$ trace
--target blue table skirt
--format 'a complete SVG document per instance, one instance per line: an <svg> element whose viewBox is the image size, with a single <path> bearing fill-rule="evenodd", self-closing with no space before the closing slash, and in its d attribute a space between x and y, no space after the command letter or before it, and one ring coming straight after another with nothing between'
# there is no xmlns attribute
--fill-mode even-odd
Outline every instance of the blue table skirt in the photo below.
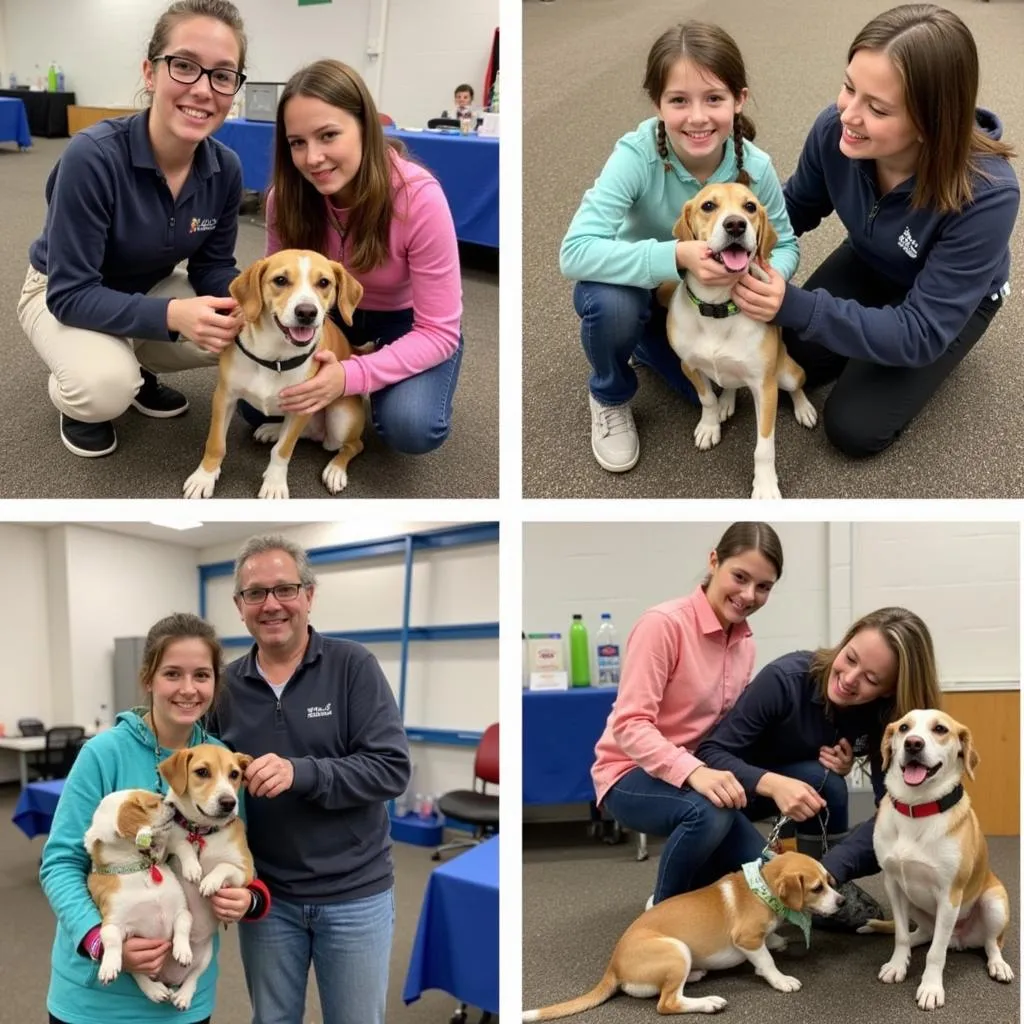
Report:
<svg viewBox="0 0 1024 1024"><path fill-rule="evenodd" d="M27 114L24 103L19 99L0 97L0 142L9 141L15 141L22 148L29 148L32 144Z"/></svg>
<svg viewBox="0 0 1024 1024"><path fill-rule="evenodd" d="M523 748L522 791L524 805L575 803L593 801L595 795L590 773L595 757L594 748L604 730L608 716L618 692L616 688L580 688L563 691L524 691L522 724Z"/></svg>
<svg viewBox="0 0 1024 1024"><path fill-rule="evenodd" d="M405 1004L413 1002L427 989L441 989L467 1005L495 1013L499 1011L499 839L495 837L453 858L432 872L425 894L403 994Z"/></svg>
<svg viewBox="0 0 1024 1024"><path fill-rule="evenodd" d="M499 142L495 138L432 132L421 132L384 128L386 134L400 138L406 145L412 157L438 179L450 207L458 240L497 248L499 243ZM237 153L242 161L244 188L262 192L270 185L272 167L274 123L227 120L214 136Z"/></svg>
<svg viewBox="0 0 1024 1024"><path fill-rule="evenodd" d="M11 820L30 838L49 833L55 811L64 786L64 780L58 780L29 783L22 791Z"/></svg>

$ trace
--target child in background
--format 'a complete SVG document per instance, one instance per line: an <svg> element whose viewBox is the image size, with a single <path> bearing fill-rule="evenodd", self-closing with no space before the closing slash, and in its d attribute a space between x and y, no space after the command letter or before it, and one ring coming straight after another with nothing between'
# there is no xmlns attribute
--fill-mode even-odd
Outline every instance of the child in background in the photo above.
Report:
<svg viewBox="0 0 1024 1024"><path fill-rule="evenodd" d="M454 92L454 110L442 112L442 117L458 119L474 116L475 112L472 106L475 94L471 85L464 83L457 86Z"/></svg>

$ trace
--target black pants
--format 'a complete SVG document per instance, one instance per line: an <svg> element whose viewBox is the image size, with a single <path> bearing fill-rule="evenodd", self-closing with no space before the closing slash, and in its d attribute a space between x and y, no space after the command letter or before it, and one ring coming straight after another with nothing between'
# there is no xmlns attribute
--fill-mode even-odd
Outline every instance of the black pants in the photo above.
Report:
<svg viewBox="0 0 1024 1024"><path fill-rule="evenodd" d="M975 310L960 334L934 363L923 367L891 367L841 356L816 343L802 340L789 328L782 332L789 355L806 371L808 388L836 379L836 383L824 406L823 424L827 438L837 449L852 457L877 454L893 443L984 333L1003 300L986 296ZM907 291L868 266L845 241L815 270L803 287L809 290L822 289L837 298L850 299L863 306L877 308L902 303Z"/></svg>
<svg viewBox="0 0 1024 1024"><path fill-rule="evenodd" d="M67 1022L62 1021L51 1014L48 1014L48 1024L67 1024ZM210 1024L211 1020L211 1017L208 1017L200 1021L196 1024Z"/></svg>

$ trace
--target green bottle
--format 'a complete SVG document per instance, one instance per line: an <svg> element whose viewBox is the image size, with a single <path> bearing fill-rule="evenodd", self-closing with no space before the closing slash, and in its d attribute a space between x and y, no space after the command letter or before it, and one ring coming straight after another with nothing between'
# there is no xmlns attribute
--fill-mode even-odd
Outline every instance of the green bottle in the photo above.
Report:
<svg viewBox="0 0 1024 1024"><path fill-rule="evenodd" d="M587 630L582 620L582 615L574 613L569 635L571 675L571 683L573 687L585 687L590 685L589 643Z"/></svg>

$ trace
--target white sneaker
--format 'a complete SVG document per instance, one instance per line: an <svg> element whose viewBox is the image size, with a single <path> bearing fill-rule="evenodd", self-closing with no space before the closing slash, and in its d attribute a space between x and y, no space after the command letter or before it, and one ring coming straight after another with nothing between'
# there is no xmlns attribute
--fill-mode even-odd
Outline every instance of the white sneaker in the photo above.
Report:
<svg viewBox="0 0 1024 1024"><path fill-rule="evenodd" d="M624 472L634 468L639 458L639 440L631 409L628 403L606 406L598 402L592 395L588 395L592 420L592 449L597 462L606 470L612 472Z"/></svg>
<svg viewBox="0 0 1024 1024"><path fill-rule="evenodd" d="M654 905L654 894L652 893L648 899L645 906L645 911L652 909Z"/></svg>

